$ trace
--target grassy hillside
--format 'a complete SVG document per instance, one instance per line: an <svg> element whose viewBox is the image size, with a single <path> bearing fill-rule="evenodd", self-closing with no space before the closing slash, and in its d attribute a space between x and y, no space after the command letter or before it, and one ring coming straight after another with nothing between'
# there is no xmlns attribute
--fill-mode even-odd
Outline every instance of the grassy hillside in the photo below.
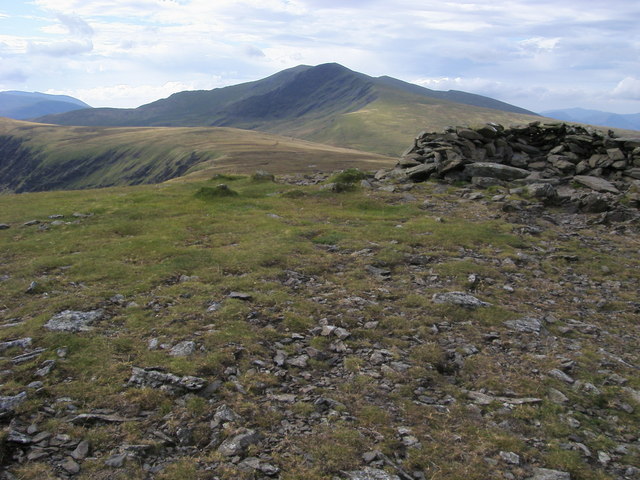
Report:
<svg viewBox="0 0 640 480"><path fill-rule="evenodd" d="M160 182L180 176L201 173L205 176L218 172L252 172L258 169L266 169L273 173L291 173L327 171L351 167L372 169L392 165L395 160L378 155L322 145L264 133L226 128L144 128L68 127L37 124L0 119L0 188L21 192L39 190L85 188Z"/></svg>
<svg viewBox="0 0 640 480"><path fill-rule="evenodd" d="M281 128L293 135L322 143L378 153L383 155L398 156L411 145L412 140L420 131L441 131L448 126L484 124L490 122L506 125L527 123L541 119L537 117L465 105L458 103L412 98L409 95L395 92L386 92L362 109L338 115L328 122L319 122L297 126L292 123ZM278 131L281 127L276 127L273 131Z"/></svg>
<svg viewBox="0 0 640 480"><path fill-rule="evenodd" d="M20 480L59 478L71 474L77 479L244 480L263 478L319 480L344 479L368 466L400 477L441 479L568 478L575 480L610 480L627 477L639 463L640 398L638 301L640 263L637 224L598 225L597 216L571 215L497 188L484 198L470 197L467 189L425 182L408 191L355 190L338 194L312 186L252 181L248 178L220 177L213 180L109 189L0 195L0 243L1 329L0 344L2 399L18 398L16 405L1 412L0 463ZM52 331L43 326L65 310L100 313L84 332ZM433 295L460 290L492 305L472 308L436 303ZM177 376L174 384L132 381L140 374ZM213 195L221 181L238 194L227 198Z"/></svg>

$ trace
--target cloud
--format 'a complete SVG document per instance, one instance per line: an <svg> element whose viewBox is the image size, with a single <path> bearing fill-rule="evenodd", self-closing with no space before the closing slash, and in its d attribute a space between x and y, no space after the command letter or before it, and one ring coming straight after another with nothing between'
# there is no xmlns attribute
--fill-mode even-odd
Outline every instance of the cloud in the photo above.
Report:
<svg viewBox="0 0 640 480"><path fill-rule="evenodd" d="M545 51L549 52L554 50L559 42L562 41L560 37L551 38L537 37L520 41L518 43L524 50L537 51Z"/></svg>
<svg viewBox="0 0 640 480"><path fill-rule="evenodd" d="M163 85L168 82L207 85L211 75L220 76L225 84L258 79L297 64L336 62L370 75L388 75L404 79L417 79L430 88L463 90L488 95L535 110L544 101L558 103L561 94L568 94L567 100L586 107L596 98L634 98L640 42L640 32L636 26L639 10L637 2L610 0L604 3L578 1L536 0L448 0L441 2L418 0L207 0L29 0L40 11L40 17L20 20L34 29L18 28L0 35L0 41L12 47L0 50L2 70L7 55L21 56L25 71L38 73L49 56L60 59L37 76L33 89L64 88L90 89L94 85ZM143 95L135 105L151 99L135 86L127 91ZM10 7L2 7L3 13L13 14ZM625 108L635 108L633 101Z"/></svg>
<svg viewBox="0 0 640 480"><path fill-rule="evenodd" d="M263 51L258 48L251 45L248 45L244 47L244 52L247 56L252 57L256 57L261 58L265 57L265 55Z"/></svg>
<svg viewBox="0 0 640 480"><path fill-rule="evenodd" d="M90 37L94 34L94 30L89 24L77 15L69 15L61 13L58 13L57 17L62 24L67 28L70 34L81 37Z"/></svg>
<svg viewBox="0 0 640 480"><path fill-rule="evenodd" d="M31 42L28 46L28 54L38 54L56 57L62 57L76 55L91 52L93 49L93 43L89 40L65 40L67 41L49 42Z"/></svg>
<svg viewBox="0 0 640 480"><path fill-rule="evenodd" d="M24 82L28 79L28 75L22 70L15 68L11 68L7 70L0 70L0 82L9 84L13 84L17 83L19 84Z"/></svg>
<svg viewBox="0 0 640 480"><path fill-rule="evenodd" d="M55 90L57 89L49 89L45 93L57 95L70 95L81 99L87 103L94 106L128 107L133 105L137 106L170 96L170 95L181 91L198 89L201 87L197 83L167 82L160 85L146 84L142 85L120 84L87 88ZM209 82L214 83L221 79L212 77Z"/></svg>
<svg viewBox="0 0 640 480"><path fill-rule="evenodd" d="M640 101L640 79L633 77L626 77L617 84L612 93L613 98L617 98L631 100Z"/></svg>

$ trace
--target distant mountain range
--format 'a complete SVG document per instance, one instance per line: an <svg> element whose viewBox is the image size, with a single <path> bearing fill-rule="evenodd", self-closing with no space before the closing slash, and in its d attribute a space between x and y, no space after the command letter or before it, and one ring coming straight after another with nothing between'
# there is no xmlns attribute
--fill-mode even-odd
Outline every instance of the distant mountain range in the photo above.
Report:
<svg viewBox="0 0 640 480"><path fill-rule="evenodd" d="M608 112L578 108L554 110L541 112L541 115L560 120L580 123L584 123L592 125L635 130L640 130L640 113L634 114L619 114Z"/></svg>
<svg viewBox="0 0 640 480"><path fill-rule="evenodd" d="M530 121L535 113L491 98L459 91L435 91L389 77L371 77L348 69L338 64L332 63L316 66L300 66L285 70L261 80L207 91L185 91L134 109L101 108L80 110L37 118L38 122L80 126L217 126L256 130L291 136L313 141L385 154L397 155L407 146L407 140L423 129L437 129L454 124L491 121L508 123Z"/></svg>
<svg viewBox="0 0 640 480"><path fill-rule="evenodd" d="M66 125L104 126L229 126L252 129L267 126L273 127L273 123L286 124L301 118L306 120L359 110L383 96L393 92L413 95L422 99L434 99L515 113L536 115L529 111L491 98L459 91L435 91L385 76L376 78L355 72L335 63L316 66L300 66L285 70L261 80L207 91L185 91L134 109L99 108L46 117L37 120Z"/></svg>
<svg viewBox="0 0 640 480"><path fill-rule="evenodd" d="M438 92L388 77L375 78L352 71L338 64L326 64L315 67L298 66L257 81L208 91L185 91L134 109L82 108L85 104L74 104L75 111L37 117L38 124L6 119L0 119L0 190L20 192L51 189L84 188L159 182L186 175L209 175L217 171L250 171L264 167L273 173L328 171L355 166L372 169L390 166L422 130L440 130L451 125L473 125L491 122L506 124L527 123L541 118L532 112L486 97L458 91Z"/></svg>
<svg viewBox="0 0 640 480"><path fill-rule="evenodd" d="M53 114L59 114L80 109L91 108L89 105L73 97L61 95L52 95L36 92L8 91L0 92L0 116L14 119L23 120Z"/></svg>

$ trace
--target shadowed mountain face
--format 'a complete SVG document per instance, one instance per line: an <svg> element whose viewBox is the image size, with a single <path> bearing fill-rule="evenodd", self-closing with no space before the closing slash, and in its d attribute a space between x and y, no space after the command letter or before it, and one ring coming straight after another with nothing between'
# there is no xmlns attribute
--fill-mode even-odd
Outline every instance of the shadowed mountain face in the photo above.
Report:
<svg viewBox="0 0 640 480"><path fill-rule="evenodd" d="M377 98L373 85L364 75L356 74L336 64L327 64L301 71L288 82L283 82L274 89L260 95L253 95L230 105L223 118L214 124L221 126L235 126L254 123L258 125L266 121L292 120L307 116L316 118L358 110Z"/></svg>
<svg viewBox="0 0 640 480"><path fill-rule="evenodd" d="M92 107L83 102L72 97L60 95L52 95L35 92L9 91L0 92L0 116L21 120L48 115L65 113L70 111Z"/></svg>
<svg viewBox="0 0 640 480"><path fill-rule="evenodd" d="M334 63L314 67L300 66L280 72L263 80L207 91L190 91L177 93L167 98L133 109L95 109L39 118L40 122L69 125L112 126L227 126L274 131L290 122L310 121L331 118L336 115L358 111L378 99L401 95L406 103L437 100L443 103L452 102L515 113L535 115L528 111L490 98L463 92L440 92L431 90L388 77L373 78L350 70Z"/></svg>

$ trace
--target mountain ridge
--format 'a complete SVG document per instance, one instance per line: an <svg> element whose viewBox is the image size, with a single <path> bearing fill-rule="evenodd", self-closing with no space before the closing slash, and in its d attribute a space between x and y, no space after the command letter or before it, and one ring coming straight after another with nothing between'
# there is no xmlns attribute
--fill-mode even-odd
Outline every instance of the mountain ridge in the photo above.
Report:
<svg viewBox="0 0 640 480"><path fill-rule="evenodd" d="M527 123L540 118L537 114L485 97L457 92L437 92L388 77L373 78L335 63L316 66L303 65L282 71L261 80L210 90L177 92L169 97L132 109L94 109L36 118L38 122L69 125L92 126L162 126L181 127L220 126L262 131L330 145L367 151L385 155L399 155L417 132L427 129L438 130L450 125L470 124L492 122L504 124ZM467 103L452 101L448 97L462 100Z"/></svg>
<svg viewBox="0 0 640 480"><path fill-rule="evenodd" d="M297 118L313 111L315 115L357 110L385 94L385 87L416 95L424 99L450 101L467 105L531 115L538 115L533 112L483 96L457 91L441 92L432 90L389 77L372 77L349 69L335 62L314 66L302 65L285 70L260 80L211 90L184 91L133 109L100 109L63 115L45 116L34 120L46 123L93 126L238 126L243 123L251 123L252 115L263 113L258 119L260 124L273 119ZM301 94L307 94L307 104ZM318 102L324 95L324 102Z"/></svg>
<svg viewBox="0 0 640 480"><path fill-rule="evenodd" d="M603 127L619 128L633 130L640 130L640 113L632 114L620 114L598 110L586 109L578 107L574 108L551 110L541 112L542 115L560 120L567 121L590 124Z"/></svg>
<svg viewBox="0 0 640 480"><path fill-rule="evenodd" d="M37 92L28 92L11 90L0 92L0 116L6 117L18 120L23 120L49 114L60 114L79 109L91 108L89 105L76 98L65 95L54 95Z"/></svg>

